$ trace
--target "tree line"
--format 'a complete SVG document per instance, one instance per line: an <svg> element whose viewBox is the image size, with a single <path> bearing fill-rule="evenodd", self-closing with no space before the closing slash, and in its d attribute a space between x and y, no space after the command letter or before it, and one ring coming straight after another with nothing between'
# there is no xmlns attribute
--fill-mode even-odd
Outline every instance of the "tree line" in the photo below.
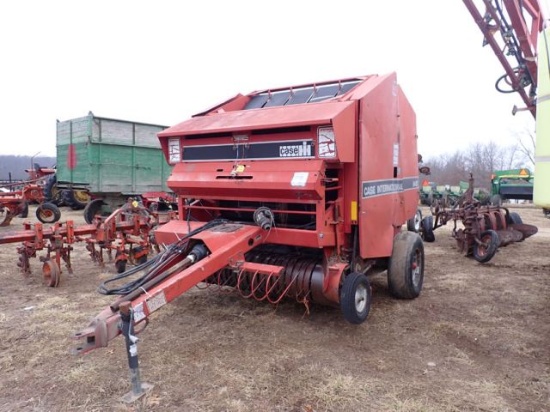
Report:
<svg viewBox="0 0 550 412"><path fill-rule="evenodd" d="M491 141L484 143L475 143L462 150L423 160L423 165L431 168L431 175L424 178L439 185L458 185L460 181L468 181L471 172L474 178L475 186L490 189L492 173L497 170L528 168L534 172L534 135L528 134L517 139L518 143L507 146L503 146Z"/></svg>

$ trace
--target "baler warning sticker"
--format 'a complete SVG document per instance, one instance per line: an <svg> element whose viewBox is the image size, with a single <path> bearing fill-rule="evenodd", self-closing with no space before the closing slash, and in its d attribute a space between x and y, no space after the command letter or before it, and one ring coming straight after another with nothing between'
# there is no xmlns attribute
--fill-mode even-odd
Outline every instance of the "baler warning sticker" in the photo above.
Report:
<svg viewBox="0 0 550 412"><path fill-rule="evenodd" d="M295 172L291 181L291 186L294 187L305 187L307 180L309 176L309 172Z"/></svg>
<svg viewBox="0 0 550 412"><path fill-rule="evenodd" d="M416 177L411 177L400 179L393 179L370 181L366 181L362 182L362 198L369 198L386 195L399 193L404 191L413 190L418 190L419 184L417 175Z"/></svg>
<svg viewBox="0 0 550 412"><path fill-rule="evenodd" d="M163 291L162 291L157 294L149 299L146 300L147 306L149 310L149 314L160 308L166 304L167 303L165 295Z"/></svg>
<svg viewBox="0 0 550 412"><path fill-rule="evenodd" d="M144 319L146 316L144 311L143 302L141 302L133 308L134 321L137 322L138 322Z"/></svg>

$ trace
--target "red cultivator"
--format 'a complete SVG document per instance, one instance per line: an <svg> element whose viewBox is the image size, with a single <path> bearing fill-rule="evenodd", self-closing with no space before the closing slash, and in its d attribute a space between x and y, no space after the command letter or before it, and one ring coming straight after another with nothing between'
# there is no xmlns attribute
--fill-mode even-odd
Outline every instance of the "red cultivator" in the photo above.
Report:
<svg viewBox="0 0 550 412"><path fill-rule="evenodd" d="M104 265L106 253L110 261L115 252L115 264L118 271L123 272L128 261L132 263L144 263L150 250L154 247L150 234L153 228L167 221L171 216L167 214L160 215L152 212L136 202L129 202L106 218L97 216L93 223L80 226L74 226L73 222L57 223L50 227L45 227L40 223L31 224L25 222L23 231L4 232L0 237L0 244L23 242L18 248L19 258L18 265L25 275L31 274L30 258L37 256L37 252L46 249L46 255L39 258L43 263L42 271L45 284L52 287L58 287L61 273L61 261L65 263L67 270L72 274L72 269L70 256L73 249L73 244L77 242L85 242L92 260L100 265Z"/></svg>
<svg viewBox="0 0 550 412"><path fill-rule="evenodd" d="M478 201L473 198L473 177L470 177L469 188L458 202L456 206L450 209L441 208L437 204L432 211L433 216L428 216L422 220L422 235L425 241L430 242L436 240L433 232L436 228L446 225L449 221L453 221L452 235L456 240L459 251L467 256L473 256L478 262L485 263L491 260L499 247L515 242L519 242L535 234L538 230L536 226L524 224L518 213L510 212L507 208L496 206L484 206ZM463 227L458 229L459 220Z"/></svg>
<svg viewBox="0 0 550 412"><path fill-rule="evenodd" d="M44 223L53 223L60 218L60 214L59 210L55 205L47 203L43 203L45 199L44 194L44 183L46 178L56 171L54 169L41 167L36 165L35 169L27 169L30 180L22 182L13 183L3 186L11 190L7 192L0 192L0 226L8 226L15 216L27 217L29 203L36 203L40 204L36 211L36 215L39 220Z"/></svg>

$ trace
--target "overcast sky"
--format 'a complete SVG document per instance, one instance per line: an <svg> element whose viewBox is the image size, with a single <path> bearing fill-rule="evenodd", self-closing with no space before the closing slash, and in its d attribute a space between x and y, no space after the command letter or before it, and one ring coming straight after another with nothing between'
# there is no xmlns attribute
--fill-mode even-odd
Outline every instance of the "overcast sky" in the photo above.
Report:
<svg viewBox="0 0 550 412"><path fill-rule="evenodd" d="M399 83L416 111L420 152L426 157L453 152L474 142L494 140L506 145L515 143L517 134L534 129L534 123L527 111L511 116L513 104L522 105L519 95L503 95L494 90L494 82L504 71L489 46L482 49L482 35L461 0L309 1L140 1L5 1L0 4L0 87L1 138L0 154L55 155L55 119L64 120L84 116L90 111L99 116L165 125L173 125L240 92L244 94L257 90L370 74L397 73ZM541 0L547 8L548 0Z"/></svg>

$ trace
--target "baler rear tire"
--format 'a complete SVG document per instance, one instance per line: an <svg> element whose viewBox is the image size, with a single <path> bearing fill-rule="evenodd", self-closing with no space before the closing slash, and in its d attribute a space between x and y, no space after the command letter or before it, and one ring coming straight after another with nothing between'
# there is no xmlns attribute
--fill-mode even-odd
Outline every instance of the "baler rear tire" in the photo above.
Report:
<svg viewBox="0 0 550 412"><path fill-rule="evenodd" d="M345 320L353 324L361 324L367 319L370 309L372 298L372 293L369 280L363 273L353 272L346 276L340 291L340 306Z"/></svg>
<svg viewBox="0 0 550 412"><path fill-rule="evenodd" d="M433 230L433 216L429 215L423 218L421 222L421 236L424 241L430 243L435 241L435 236Z"/></svg>
<svg viewBox="0 0 550 412"><path fill-rule="evenodd" d="M422 214L420 209L416 209L415 216L407 220L407 230L412 232L416 232L416 233L420 232L422 219Z"/></svg>
<svg viewBox="0 0 550 412"><path fill-rule="evenodd" d="M500 243L499 237L496 231L492 230L487 230L480 234L480 240L484 243L480 245L476 241L473 246L473 256L475 260L481 263L485 263L491 260L495 254L497 250Z"/></svg>
<svg viewBox="0 0 550 412"><path fill-rule="evenodd" d="M400 232L394 239L392 252L387 273L389 291L394 297L402 299L413 299L419 296L423 286L424 268L424 245L419 235L411 232Z"/></svg>

